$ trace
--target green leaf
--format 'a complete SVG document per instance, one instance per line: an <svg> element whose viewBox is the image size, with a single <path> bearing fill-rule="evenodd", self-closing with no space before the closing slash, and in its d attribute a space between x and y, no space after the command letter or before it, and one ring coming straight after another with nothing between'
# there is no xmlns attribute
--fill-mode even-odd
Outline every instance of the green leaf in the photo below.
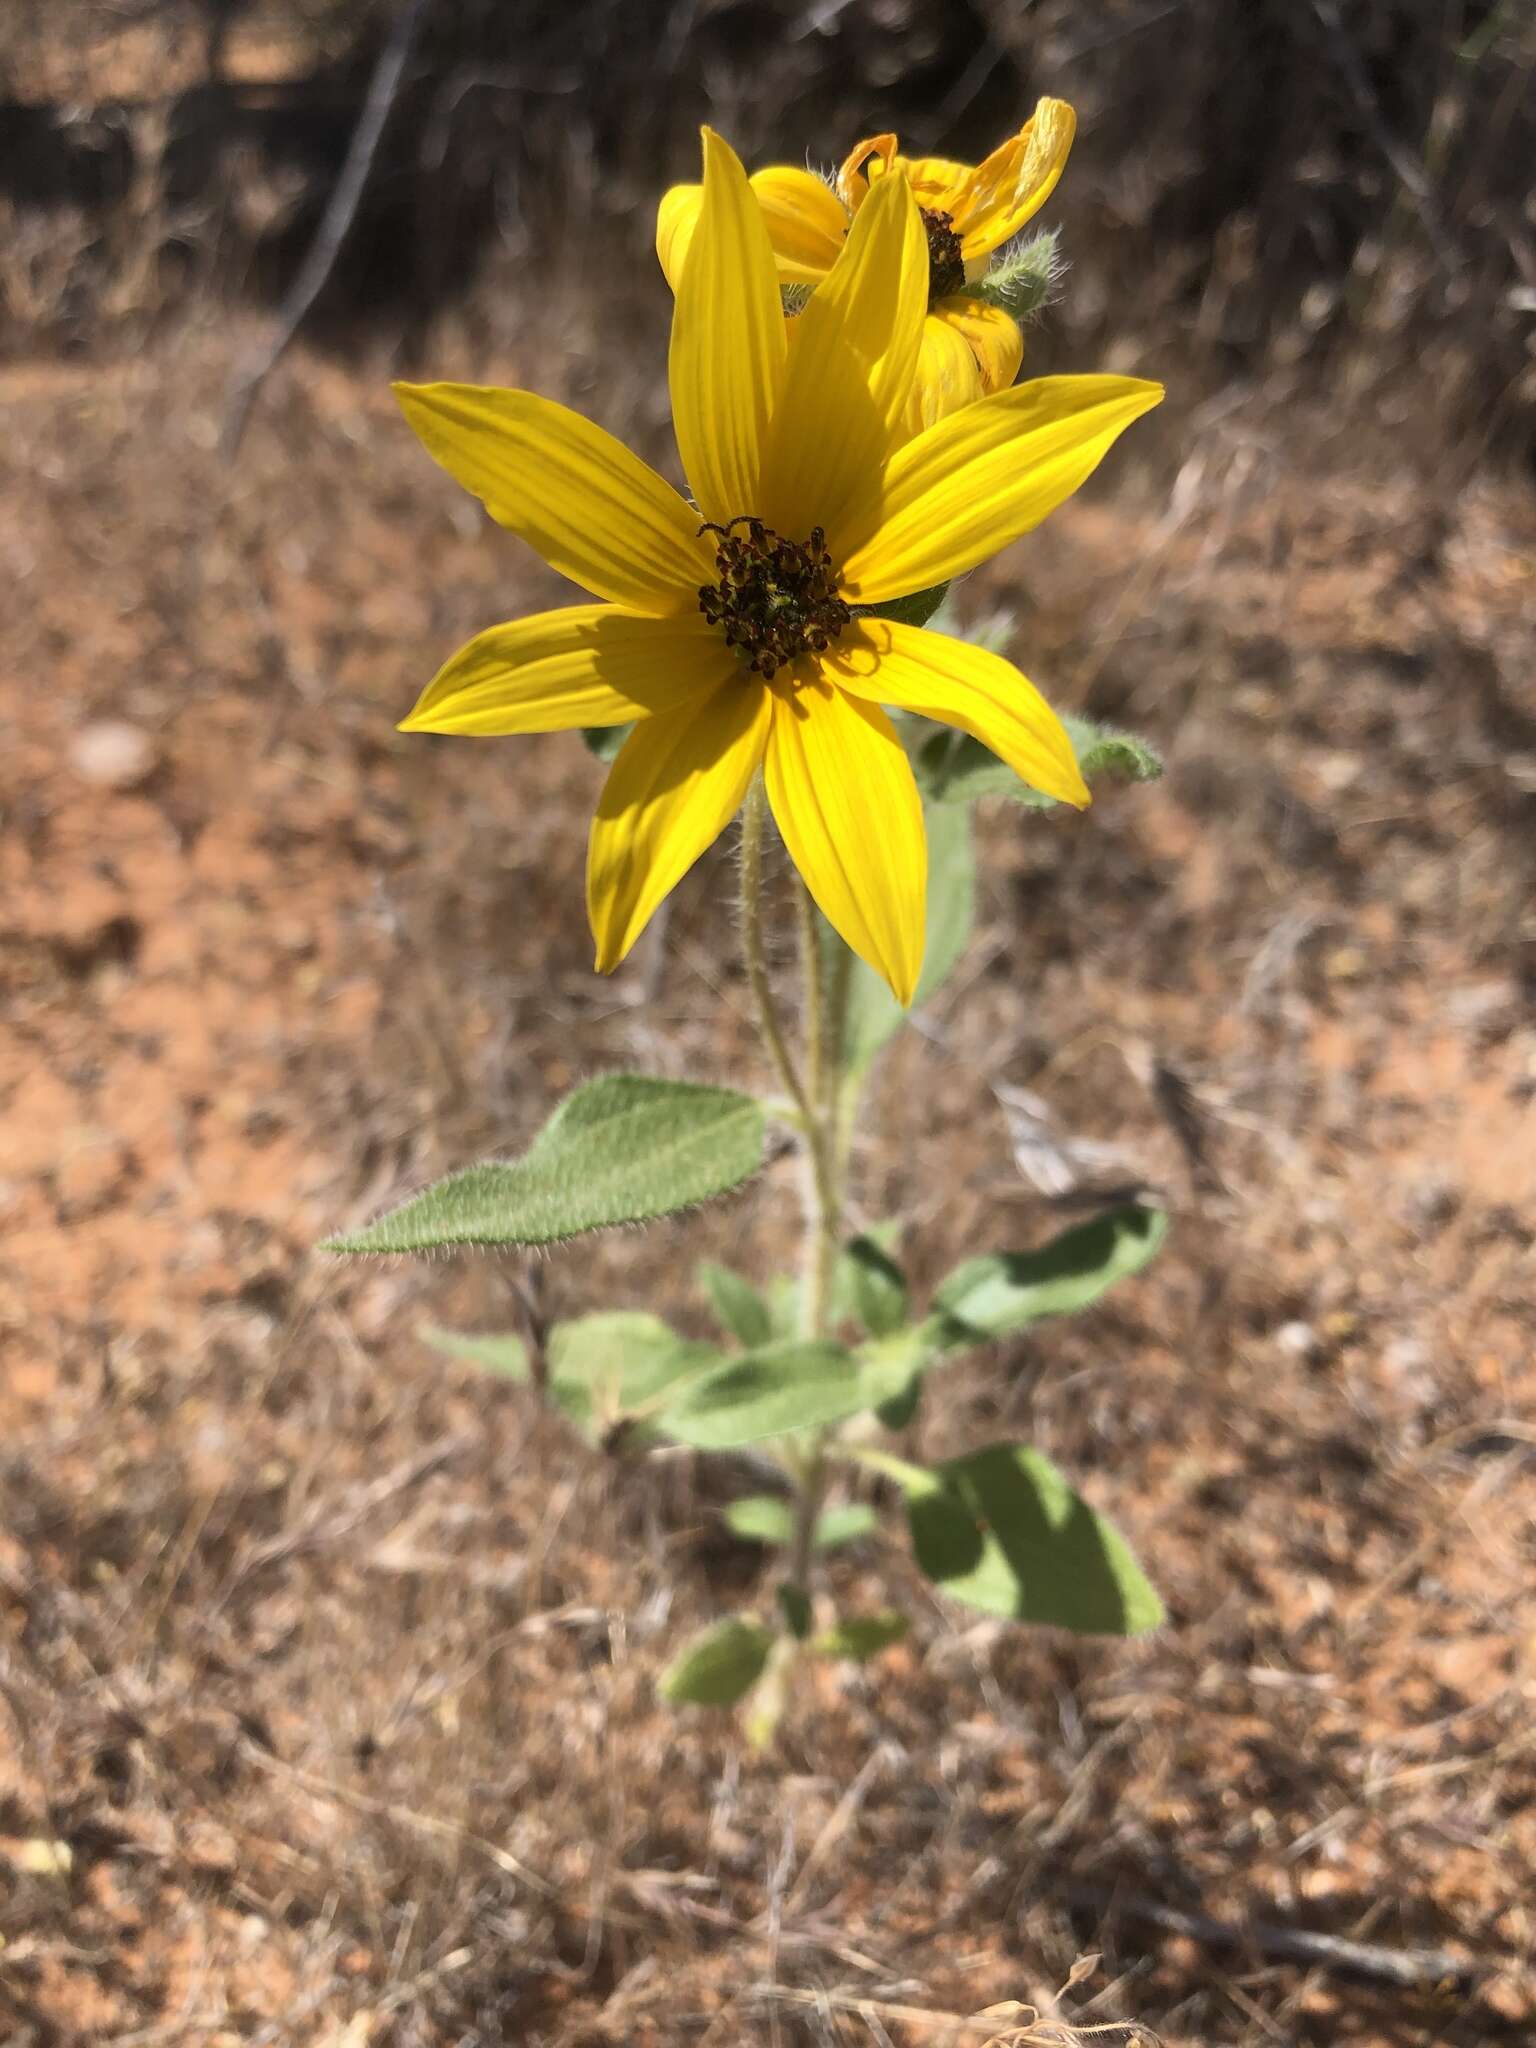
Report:
<svg viewBox="0 0 1536 2048"><path fill-rule="evenodd" d="M903 1270L872 1235L865 1233L847 1243L843 1255L851 1267L851 1286L857 1318L873 1336L889 1336L905 1324L908 1312L908 1291Z"/></svg>
<svg viewBox="0 0 1536 2048"><path fill-rule="evenodd" d="M863 1503L849 1503L827 1509L818 1517L814 1528L813 1543L816 1550L826 1552L874 1534L879 1527L878 1518L873 1508Z"/></svg>
<svg viewBox="0 0 1536 2048"><path fill-rule="evenodd" d="M718 1263L705 1261L698 1267L698 1278L722 1327L749 1349L768 1343L774 1334L772 1311L762 1294L734 1270Z"/></svg>
<svg viewBox="0 0 1536 2048"><path fill-rule="evenodd" d="M556 1324L549 1335L548 1354L550 1393L569 1417L599 1439L625 1418L649 1418L679 1383L700 1378L722 1364L722 1353L713 1345L685 1340L654 1314L634 1311L604 1311Z"/></svg>
<svg viewBox="0 0 1536 2048"><path fill-rule="evenodd" d="M830 1342L786 1341L740 1355L696 1383L660 1416L659 1426L667 1436L701 1449L728 1449L770 1437L840 1421L870 1404L853 1355L844 1347Z"/></svg>
<svg viewBox="0 0 1536 2048"><path fill-rule="evenodd" d="M473 1336L460 1334L440 1326L428 1324L422 1327L420 1334L433 1349L445 1355L470 1361L511 1380L522 1382L529 1378L529 1361L527 1347L521 1338L513 1334Z"/></svg>
<svg viewBox="0 0 1536 2048"><path fill-rule="evenodd" d="M927 803L942 807L970 803L984 796L1002 795L1030 808L1056 809L1056 800L1032 789L977 740L940 728L920 744L913 764ZM1084 777L1091 785L1097 781L1143 782L1155 779L1163 773L1160 756L1141 738L1069 714L1063 719Z"/></svg>
<svg viewBox="0 0 1536 2048"><path fill-rule="evenodd" d="M926 949L923 968L914 997L914 1009L935 995L959 960L970 940L975 908L975 869L969 814L954 808L927 808L928 874ZM907 1017L885 983L859 959L851 964L844 1044L846 1065L852 1077L861 1075Z"/></svg>
<svg viewBox="0 0 1536 2048"><path fill-rule="evenodd" d="M804 1588L786 1581L777 1586L776 1597L790 1634L798 1641L804 1641L810 1634L813 1619L811 1601Z"/></svg>
<svg viewBox="0 0 1536 2048"><path fill-rule="evenodd" d="M965 1262L947 1277L935 1294L935 1313L925 1327L933 1343L946 1349L1014 1333L1047 1316L1075 1313L1097 1301L1117 1281L1140 1271L1155 1256L1167 1232L1167 1212L1133 1202L1065 1232L1034 1252L979 1257Z"/></svg>
<svg viewBox="0 0 1536 2048"><path fill-rule="evenodd" d="M741 1617L730 1617L705 1630L681 1651L659 1681L660 1695L670 1703L730 1706L742 1698L763 1674L774 1640L773 1633L761 1624Z"/></svg>
<svg viewBox="0 0 1536 2048"><path fill-rule="evenodd" d="M733 1532L744 1539L774 1546L787 1546L793 1539L794 1519L790 1503L778 1497L762 1495L745 1497L729 1504L724 1511L724 1518Z"/></svg>
<svg viewBox="0 0 1536 2048"><path fill-rule="evenodd" d="M908 1632L909 1620L892 1609L868 1616L844 1619L815 1638L811 1647L820 1654L863 1662L867 1661L900 1639Z"/></svg>
<svg viewBox="0 0 1536 2048"><path fill-rule="evenodd" d="M765 1116L759 1102L735 1090L628 1075L612 1075L588 1083L563 1101L520 1161L477 1165L443 1180L360 1232L326 1241L322 1250L344 1253L406 1252L451 1245L541 1245L617 1224L647 1220L690 1206L734 1187L761 1168Z"/></svg>
<svg viewBox="0 0 1536 2048"><path fill-rule="evenodd" d="M928 624L944 603L949 587L947 582L920 591L865 607L857 607L856 611L861 614L890 619L901 623L920 627Z"/></svg>
<svg viewBox="0 0 1536 2048"><path fill-rule="evenodd" d="M874 1339L859 1347L858 1356L860 1376L865 1395L864 1407L873 1408L884 1427L895 1429L907 1426L915 1412L923 1376L936 1355L929 1324L905 1327L887 1337Z"/></svg>
<svg viewBox="0 0 1536 2048"><path fill-rule="evenodd" d="M613 726L581 728L581 735L589 751L598 759L606 763L613 761L634 728L633 722Z"/></svg>

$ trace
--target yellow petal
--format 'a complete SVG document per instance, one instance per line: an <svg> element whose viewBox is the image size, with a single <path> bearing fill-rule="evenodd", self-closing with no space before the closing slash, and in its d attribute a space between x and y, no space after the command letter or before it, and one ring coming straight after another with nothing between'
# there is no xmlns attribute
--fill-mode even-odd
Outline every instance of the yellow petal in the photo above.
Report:
<svg viewBox="0 0 1536 2048"><path fill-rule="evenodd" d="M841 592L851 601L870 604L931 587L966 572L1035 526L1085 480L1123 429L1162 399L1162 386L1118 375L1038 378L977 401L941 421L895 452L885 470L879 521L863 544L845 553Z"/></svg>
<svg viewBox="0 0 1536 2048"><path fill-rule="evenodd" d="M713 550L698 534L699 517L676 491L614 437L570 409L532 393L447 383L418 386L397 383L393 388L406 418L434 459L482 502L492 517L527 541L553 568L601 597L656 615L696 607L698 587L713 574Z"/></svg>
<svg viewBox="0 0 1536 2048"><path fill-rule="evenodd" d="M763 451L784 375L786 335L776 269L764 219L737 156L722 139L707 127L703 132L705 166L702 205L677 285L668 369L675 429L682 461L702 519L722 523L756 510Z"/></svg>
<svg viewBox="0 0 1536 2048"><path fill-rule="evenodd" d="M958 329L931 315L924 320L917 367L903 416L903 431L907 439L984 394L979 367L966 338Z"/></svg>
<svg viewBox="0 0 1536 2048"><path fill-rule="evenodd" d="M825 672L842 690L865 700L892 706L959 728L990 748L1030 786L1060 801L1080 807L1091 801L1068 736L1059 718L1031 683L1012 664L993 652L938 633L890 620L863 617L846 628L822 662Z"/></svg>
<svg viewBox="0 0 1536 2048"><path fill-rule="evenodd" d="M857 215L835 267L793 321L788 368L762 479L759 514L780 532L802 541L815 524L825 527L836 559L840 537L855 507L871 518L883 461L899 429L920 346L927 292L928 247L905 180L889 179Z"/></svg>
<svg viewBox="0 0 1536 2048"><path fill-rule="evenodd" d="M785 167L768 167L754 174L749 181L763 213L782 282L816 284L836 264L849 228L849 214L825 182L807 170Z"/></svg>
<svg viewBox="0 0 1536 2048"><path fill-rule="evenodd" d="M899 1002L910 1005L921 968L926 904L926 842L921 803L905 752L884 712L818 680L775 691L765 773L769 801L784 841L816 904L846 943L888 981Z"/></svg>
<svg viewBox="0 0 1536 2048"><path fill-rule="evenodd" d="M611 769L590 832L587 879L589 917L597 945L597 970L608 973L625 957L660 902L719 835L739 807L763 756L769 725L770 701L766 686L737 666L735 673L714 692L679 709L645 719L627 739Z"/></svg>
<svg viewBox="0 0 1536 2048"><path fill-rule="evenodd" d="M990 393L1011 387L1023 360L1023 337L1017 322L1002 308L980 299L964 295L953 295L940 300L930 309L930 324L938 321L963 336L977 362L983 392Z"/></svg>
<svg viewBox="0 0 1536 2048"><path fill-rule="evenodd" d="M977 168L967 197L953 220L961 239L962 254L966 261L989 254L1017 233L1048 200L1064 169L1075 136L1076 118L1073 108L1064 101L1049 98L1039 101L1034 114L1012 144L1006 144Z"/></svg>
<svg viewBox="0 0 1536 2048"><path fill-rule="evenodd" d="M837 195L851 213L856 212L871 190L871 180L889 169L896 156L898 139L892 132L864 139L850 151L839 171L836 182Z"/></svg>
<svg viewBox="0 0 1536 2048"><path fill-rule="evenodd" d="M697 184L671 186L664 194L658 208L656 232L657 255L670 288L676 292L703 200L703 187Z"/></svg>
<svg viewBox="0 0 1536 2048"><path fill-rule="evenodd" d="M604 604L551 611L487 629L458 651L428 685L399 730L491 736L611 725L675 710L736 672L739 664L718 633L696 615L662 619Z"/></svg>
<svg viewBox="0 0 1536 2048"><path fill-rule="evenodd" d="M955 208L967 197L974 173L971 167L954 161L935 157L912 158L896 158L897 165L905 168L919 206L926 210L948 213L953 221Z"/></svg>

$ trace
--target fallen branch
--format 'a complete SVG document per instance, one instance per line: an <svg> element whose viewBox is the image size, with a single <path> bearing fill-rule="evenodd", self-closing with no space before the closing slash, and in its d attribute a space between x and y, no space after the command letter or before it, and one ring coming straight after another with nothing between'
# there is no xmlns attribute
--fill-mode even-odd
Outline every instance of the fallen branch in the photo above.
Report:
<svg viewBox="0 0 1536 2048"><path fill-rule="evenodd" d="M274 332L235 370L227 390L220 444L225 461L231 461L237 453L254 400L268 375L288 348L327 282L353 224L419 29L431 0L406 0L379 54L341 172L328 201L318 231L280 311Z"/></svg>

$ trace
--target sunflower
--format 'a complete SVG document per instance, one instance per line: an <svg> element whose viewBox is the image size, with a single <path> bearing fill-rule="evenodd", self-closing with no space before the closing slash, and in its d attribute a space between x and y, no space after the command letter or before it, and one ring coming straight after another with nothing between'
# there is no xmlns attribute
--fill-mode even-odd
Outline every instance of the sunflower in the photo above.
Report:
<svg viewBox="0 0 1536 2048"><path fill-rule="evenodd" d="M1122 428L1161 398L1159 385L1118 376L1049 377L982 400L904 444L900 424L921 343L929 273L925 233L905 176L878 181L824 282L792 324L784 321L768 229L737 157L705 129L703 197L693 247L676 295L668 368L676 434L694 506L609 434L559 404L530 393L451 384L395 387L406 416L432 456L552 566L602 599L489 628L454 655L422 694L402 730L492 736L636 722L613 764L590 831L587 900L601 972L620 962L664 897L732 819L760 767L780 833L814 900L841 937L909 1003L923 955L926 853L922 807L907 756L883 705L942 720L980 739L1034 787L1074 806L1089 800L1066 733L1038 692L1004 659L975 647L857 609L926 589L963 573L1038 523L1089 475Z"/></svg>
<svg viewBox="0 0 1536 2048"><path fill-rule="evenodd" d="M1002 307L965 289L983 277L990 257L1037 213L1055 188L1072 145L1077 120L1070 104L1044 98L1023 128L974 168L942 158L902 158L894 133L867 138L850 151L833 186L807 170L777 166L758 171L750 181L767 226L781 284L812 287L831 271L858 212L877 185L894 171L906 175L919 208L928 248L928 308L905 425L913 434L963 405L1012 385L1022 362L1023 342L1018 324ZM702 203L702 187L682 184L665 193L657 214L657 250L664 271L675 292Z"/></svg>

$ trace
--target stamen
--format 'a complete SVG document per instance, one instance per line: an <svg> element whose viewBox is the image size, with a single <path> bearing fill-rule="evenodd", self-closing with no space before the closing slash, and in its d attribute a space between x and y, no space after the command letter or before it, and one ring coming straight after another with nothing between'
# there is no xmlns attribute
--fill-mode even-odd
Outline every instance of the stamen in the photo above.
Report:
<svg viewBox="0 0 1536 2048"><path fill-rule="evenodd" d="M837 594L838 580L821 526L815 527L804 544L785 539L754 516L738 515L723 524L704 522L698 530L719 536L716 559L719 582L699 587L700 609L709 624L722 626L726 643L740 651L749 669L770 680L779 669L807 652L824 652L852 618L852 610Z"/></svg>
<svg viewBox="0 0 1536 2048"><path fill-rule="evenodd" d="M945 296L962 291L966 282L960 236L954 230L951 215L946 211L919 209L927 238L930 270L929 305Z"/></svg>

